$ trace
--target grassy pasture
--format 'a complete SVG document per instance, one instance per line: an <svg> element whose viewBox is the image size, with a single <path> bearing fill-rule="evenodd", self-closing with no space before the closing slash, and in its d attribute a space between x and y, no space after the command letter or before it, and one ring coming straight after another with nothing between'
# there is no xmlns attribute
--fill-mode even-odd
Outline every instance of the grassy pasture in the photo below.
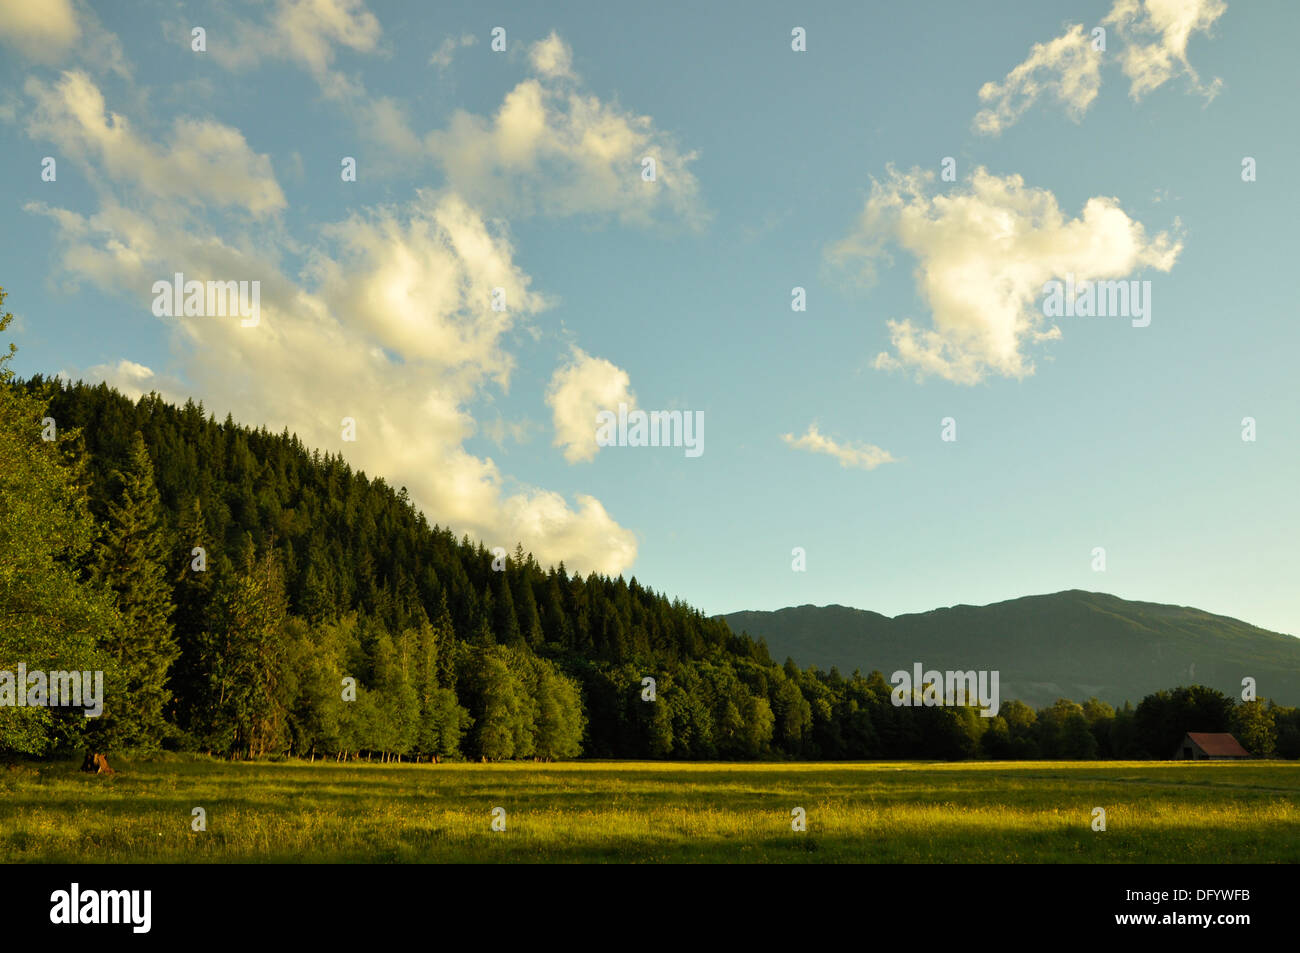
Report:
<svg viewBox="0 0 1300 953"><path fill-rule="evenodd" d="M115 761L116 777L84 775L71 763L0 767L0 859L4 862L943 862L1300 862L1300 764L1292 762L748 763L603 762L470 764L240 763L168 758L149 761ZM207 832L191 832L191 810L198 805L207 811ZM807 832L791 831L793 807L806 809ZM492 808L506 809L506 832L492 831ZM1107 831L1092 831L1093 807L1105 808Z"/></svg>

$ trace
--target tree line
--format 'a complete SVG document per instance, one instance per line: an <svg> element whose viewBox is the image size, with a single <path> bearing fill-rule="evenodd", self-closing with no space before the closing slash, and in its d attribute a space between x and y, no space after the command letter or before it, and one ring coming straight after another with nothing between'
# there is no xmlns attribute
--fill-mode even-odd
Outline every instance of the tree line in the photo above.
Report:
<svg viewBox="0 0 1300 953"><path fill-rule="evenodd" d="M218 421L199 404L171 405L152 393L134 401L106 386L15 376L0 364L0 673L16 667L105 671L107 688L103 716L88 720L75 710L0 707L0 752L51 756L76 748L198 751L239 758L503 759L597 757L698 759L1167 758L1187 731L1231 730L1255 754L1300 757L1300 711L1263 702L1239 703L1200 685L1154 694L1135 707L1063 701L1039 710L1010 701L991 719L970 708L895 707L885 677L776 664L763 643L629 578L570 574L562 564L544 568L519 545L505 558L426 520L401 489L351 469L340 456L308 451L295 436Z"/></svg>

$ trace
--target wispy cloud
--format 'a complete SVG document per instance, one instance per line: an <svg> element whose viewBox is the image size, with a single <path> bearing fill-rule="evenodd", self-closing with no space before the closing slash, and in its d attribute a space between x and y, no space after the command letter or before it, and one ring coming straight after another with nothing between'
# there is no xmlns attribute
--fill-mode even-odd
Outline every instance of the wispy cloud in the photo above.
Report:
<svg viewBox="0 0 1300 953"><path fill-rule="evenodd" d="M1049 96L1063 105L1070 116L1078 121L1096 98L1100 87L1102 54L1093 48L1092 41L1081 25L1073 25L1063 35L1048 42L1034 45L1028 58L1012 70L1001 83L988 82L979 90L979 99L988 105L975 116L974 125L978 132L995 135L1016 122L1041 96Z"/></svg>
<svg viewBox="0 0 1300 953"><path fill-rule="evenodd" d="M168 141L161 144L138 134L125 116L108 110L101 90L83 71L67 71L52 85L31 77L24 87L33 104L26 127L31 138L51 140L76 160L97 163L113 178L126 181L152 195L185 201L239 207L258 217L284 208L286 201L266 156L254 153L238 129L207 119L177 118Z"/></svg>
<svg viewBox="0 0 1300 953"><path fill-rule="evenodd" d="M339 49L348 49L356 53L371 54L377 52L382 34L380 22L367 8L363 0L278 0L267 15L256 21L240 19L234 22L229 40L209 42L209 52L226 69L241 70L256 68L269 61L284 60L295 63L311 74L327 97L340 98L361 94L363 90L359 82L336 68L336 61Z"/></svg>
<svg viewBox="0 0 1300 953"><path fill-rule="evenodd" d="M612 216L625 224L646 225L669 217L700 228L709 217L700 200L698 181L689 169L696 153L681 151L672 137L657 129L651 117L630 112L587 91L573 69L572 50L554 33L530 47L529 62L535 75L515 85L493 117L457 110L446 128L428 133L423 145L443 171L450 185L482 207L507 215ZM654 181L642 177L644 158L654 159Z"/></svg>
<svg viewBox="0 0 1300 953"><path fill-rule="evenodd" d="M1059 37L1033 46L1028 57L999 82L985 82L978 94L985 107L976 114L973 124L976 131L995 136L1016 122L1039 98L1049 98L1059 103L1073 120L1079 121L1094 102L1101 85L1101 68L1106 56L1083 25L1073 24ZM1193 91L1212 99L1221 84L1218 79L1203 85L1187 58L1187 43L1194 32L1207 32L1228 7L1223 0L1117 0L1102 22L1103 29L1110 28L1123 45L1118 57L1125 75L1130 79L1130 96L1136 101L1178 75L1188 75Z"/></svg>
<svg viewBox="0 0 1300 953"><path fill-rule="evenodd" d="M796 437L791 433L783 434L782 439L789 445L797 449L830 456L839 462L841 467L872 470L881 465L897 462L891 453L875 445L851 442L842 443L820 433L818 426L814 421L803 435Z"/></svg>
<svg viewBox="0 0 1300 953"><path fill-rule="evenodd" d="M1121 61L1125 75L1130 79L1130 95L1135 101L1178 75L1186 75L1195 91L1211 99L1222 84L1218 78L1204 85L1186 57L1190 36L1197 32L1208 33L1215 22L1228 9L1224 0L1118 0L1103 23L1113 26L1126 42Z"/></svg>

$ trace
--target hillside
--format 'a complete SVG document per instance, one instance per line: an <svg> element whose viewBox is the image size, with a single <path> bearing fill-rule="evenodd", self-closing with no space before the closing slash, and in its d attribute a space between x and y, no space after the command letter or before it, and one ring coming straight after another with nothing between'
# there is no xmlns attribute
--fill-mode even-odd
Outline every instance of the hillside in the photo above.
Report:
<svg viewBox="0 0 1300 953"><path fill-rule="evenodd" d="M69 565L91 590L112 589L122 625L101 625L100 658L82 658L78 669L109 668L107 713L90 724L103 746L178 747L240 755L372 752L381 755L489 758L608 756L745 757L767 751L775 740L766 690L785 678L760 645L733 636L724 623L629 579L569 573L564 565L543 567L520 547L500 561L483 544L428 522L400 489L351 468L341 457L307 449L296 436L219 421L194 402L179 408L152 394L133 401L111 388L37 378L0 384L6 438L29 463L0 480L0 520L57 467L76 461L64 478L82 484L96 542L91 553L51 553L52 565ZM0 670L16 666L36 645L7 621L31 616L28 596L0 592ZM38 512L22 534L0 533L0 564L40 549L44 519ZM642 680L648 674L661 682L657 707L641 702ZM46 416L57 422L62 456L39 436ZM47 751L59 732L24 740L20 750ZM339 696L344 677L356 679L356 704ZM196 546L203 550L204 568L195 570Z"/></svg>
<svg viewBox="0 0 1300 953"><path fill-rule="evenodd" d="M11 377L0 356L0 667L0 673L39 658L48 668L105 672L101 715L33 707L0 719L0 756L172 748L246 758L556 759L577 757L690 759L893 759L1165 757L1186 730L1232 730L1256 751L1300 756L1300 709L1235 703L1242 670L1259 678L1261 695L1293 700L1300 663L1295 641L1202 613L1076 592L896 618L834 606L713 618L632 578L579 575L539 563L519 545L508 559L427 520L401 489L351 469L341 457L310 450L296 437L217 420L200 405L173 406L152 393L134 401L105 386ZM900 705L883 674L917 660L929 667L998 668L1003 714L984 718L973 708ZM1089 698L1093 695L1142 701L1121 711ZM762 636L800 662L778 665ZM1193 681L1219 684L1229 695L1201 688L1167 690ZM57 421L58 439L45 440L47 419ZM1047 705L1036 712L1015 697Z"/></svg>
<svg viewBox="0 0 1300 953"><path fill-rule="evenodd" d="M1028 596L984 606L961 605L891 618L874 612L833 605L792 607L770 612L742 611L722 616L734 630L765 640L774 658L793 657L800 666L838 667L842 672L909 669L917 660L934 669L985 669L1001 671L1001 696L1043 706L1061 697L1076 699L1095 697L1116 704L1138 701L1150 692L1176 685L1200 683L1239 697L1242 677L1255 677L1259 695L1289 705L1300 703L1300 640L1194 608L1124 600L1108 594L1071 590L1048 595Z"/></svg>

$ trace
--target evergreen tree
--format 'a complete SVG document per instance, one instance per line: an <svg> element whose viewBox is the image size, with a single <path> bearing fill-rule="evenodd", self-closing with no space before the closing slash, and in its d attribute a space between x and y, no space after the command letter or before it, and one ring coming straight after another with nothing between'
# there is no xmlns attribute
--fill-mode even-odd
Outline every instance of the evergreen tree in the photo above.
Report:
<svg viewBox="0 0 1300 953"><path fill-rule="evenodd" d="M175 702L175 710L167 712L168 717L184 731L191 727L194 700L202 693L204 674L196 668L205 625L208 605L212 599L214 572L218 554L212 547L212 540L208 533L198 497L192 497L183 508L170 559L175 607L171 620L179 654L170 672L169 691Z"/></svg>
<svg viewBox="0 0 1300 953"><path fill-rule="evenodd" d="M102 732L101 744L112 747L151 749L159 746L168 730L163 715L169 707L168 672L180 653L170 619L174 607L168 569L169 550L162 532L162 513L152 465L141 432L134 433L127 469L116 474L122 488L119 498L108 505L105 535L96 550L95 571L98 579L116 593L116 605L122 624L108 629L101 641L102 649L116 661L117 681L109 688L104 721L97 726Z"/></svg>
<svg viewBox="0 0 1300 953"><path fill-rule="evenodd" d="M498 579L492 599L493 629L496 640L499 644L514 647L522 646L523 640L517 618L514 601L506 572L495 573Z"/></svg>
<svg viewBox="0 0 1300 953"><path fill-rule="evenodd" d="M455 633L447 605L445 592L440 593L438 607L434 616L432 636L436 644L436 682L440 687L455 690L457 681L456 674L456 654Z"/></svg>
<svg viewBox="0 0 1300 953"><path fill-rule="evenodd" d="M213 606L203 664L210 674L206 694L207 745L223 753L254 757L282 750L288 743L288 713L291 700L286 691L284 666L289 653L289 640L285 628L288 612L282 568L274 553L255 557L250 540L246 540L241 557L242 569L226 574Z"/></svg>
<svg viewBox="0 0 1300 953"><path fill-rule="evenodd" d="M519 629L527 646L534 650L544 642L544 631L528 571L523 571L516 575L515 593L514 600Z"/></svg>

